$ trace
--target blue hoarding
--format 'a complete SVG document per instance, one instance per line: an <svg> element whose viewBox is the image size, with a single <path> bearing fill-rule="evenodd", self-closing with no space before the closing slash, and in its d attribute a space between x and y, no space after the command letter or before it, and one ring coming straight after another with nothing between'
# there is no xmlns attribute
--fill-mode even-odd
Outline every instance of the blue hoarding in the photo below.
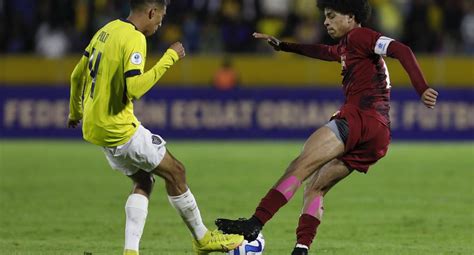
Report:
<svg viewBox="0 0 474 255"><path fill-rule="evenodd" d="M317 128L325 124L332 114L337 111L343 100L342 91L339 87L335 88L245 88L229 92L223 92L208 88L184 88L156 87L135 103L135 112L141 123L154 132L162 135L166 138L199 139L302 139L307 137ZM426 109L413 89L392 89L392 133L394 140L474 140L474 89L440 89L439 101L435 110ZM0 138L54 138L81 137L80 130L69 130L65 128L69 104L69 87L46 87L0 86L0 111L1 125Z"/></svg>

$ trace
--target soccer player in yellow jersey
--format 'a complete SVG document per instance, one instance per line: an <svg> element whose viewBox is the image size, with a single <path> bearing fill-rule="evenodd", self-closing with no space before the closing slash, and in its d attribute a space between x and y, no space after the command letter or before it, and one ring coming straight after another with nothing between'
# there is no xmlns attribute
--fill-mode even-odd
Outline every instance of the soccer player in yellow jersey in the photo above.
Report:
<svg viewBox="0 0 474 255"><path fill-rule="evenodd" d="M147 214L148 202L154 183L154 174L164 178L170 203L177 210L193 236L193 248L197 255L216 251L223 252L234 249L242 243L243 237L239 235L225 235L220 232L208 230L203 223L195 198L187 186L184 167L165 147L166 142L158 135L153 134L139 123L133 112L133 100L141 97L157 82L172 65L185 56L185 51L181 43L175 42L149 71L144 72L146 53L146 36L153 35L160 26L165 15L169 0L130 0L131 10L128 20L115 20L102 27L94 36L85 51L83 56L75 68L71 76L70 112L68 119L68 127L76 127L82 119L84 140L102 147L106 157L111 167L122 172L133 180L133 190L125 205L126 218L124 254L138 254L140 241Z"/></svg>

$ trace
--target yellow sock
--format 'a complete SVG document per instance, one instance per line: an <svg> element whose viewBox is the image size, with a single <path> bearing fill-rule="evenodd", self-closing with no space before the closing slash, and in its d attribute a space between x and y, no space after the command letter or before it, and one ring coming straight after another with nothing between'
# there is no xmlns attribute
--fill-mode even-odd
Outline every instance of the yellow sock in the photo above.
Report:
<svg viewBox="0 0 474 255"><path fill-rule="evenodd" d="M139 252L134 250L130 250L126 249L123 254L126 255L139 255Z"/></svg>

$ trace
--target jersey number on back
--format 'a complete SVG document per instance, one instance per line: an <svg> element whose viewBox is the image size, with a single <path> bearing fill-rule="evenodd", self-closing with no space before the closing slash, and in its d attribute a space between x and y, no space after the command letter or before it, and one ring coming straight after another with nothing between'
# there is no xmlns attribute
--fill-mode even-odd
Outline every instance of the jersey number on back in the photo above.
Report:
<svg viewBox="0 0 474 255"><path fill-rule="evenodd" d="M102 52L97 52L97 56L94 63L95 52L95 48L93 48L91 55L90 55L88 67L90 71L90 75L92 79L92 84L91 88L90 97L93 98L94 91L96 80L96 78L100 62L102 54Z"/></svg>

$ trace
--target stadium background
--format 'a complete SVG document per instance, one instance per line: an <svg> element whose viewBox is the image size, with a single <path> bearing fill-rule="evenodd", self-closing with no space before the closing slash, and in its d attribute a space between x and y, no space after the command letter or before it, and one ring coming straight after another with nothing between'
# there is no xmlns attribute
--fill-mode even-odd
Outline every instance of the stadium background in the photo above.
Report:
<svg viewBox="0 0 474 255"><path fill-rule="evenodd" d="M136 113L145 126L165 137L171 149L187 166L190 179L208 225L217 216L239 217L248 215L259 198L251 195L264 193L299 150L304 138L321 125L335 112L342 101L340 66L290 54L274 52L265 43L254 40L250 33L257 31L274 35L286 41L334 43L326 34L313 0L172 0L162 28L148 40L147 67L156 62L167 47L177 40L182 41L187 51L187 57L170 69L154 89L136 103ZM332 192L327 207L332 208L319 240L323 254L474 254L474 220L472 179L474 124L474 5L472 0L373 0L374 16L367 25L409 45L415 53L429 84L442 93L435 111L424 109L399 62L386 58L392 81L393 145L389 154L367 177L355 177ZM68 108L69 76L93 33L110 20L127 17L128 1L96 0L0 0L0 205L0 254L81 254L84 250L97 254L119 254L121 247L122 209L129 183L117 173L112 174L98 149L81 141L80 130L67 130L65 125ZM154 210L170 219L154 218L148 223L142 245L146 254L187 254L191 250L179 243L187 233L164 199L157 196ZM299 203L289 204L270 226L272 230L267 234L269 254L287 254L292 241L294 224ZM363 223L366 232L357 232L357 236L381 234L369 244L360 245L364 240L353 236L356 219ZM380 195L361 201L353 194L372 194L376 189ZM364 218L349 218L347 212L348 203L354 215L364 215ZM407 204L412 210L394 213ZM238 204L215 203L218 198ZM387 221L394 221L399 228L387 226ZM88 196L98 193L103 196L91 200ZM232 71L222 72L225 62ZM369 213L365 208L375 208L376 212ZM352 239L339 244L337 239ZM380 228L366 227L373 223ZM208 188L209 180L216 185Z"/></svg>

